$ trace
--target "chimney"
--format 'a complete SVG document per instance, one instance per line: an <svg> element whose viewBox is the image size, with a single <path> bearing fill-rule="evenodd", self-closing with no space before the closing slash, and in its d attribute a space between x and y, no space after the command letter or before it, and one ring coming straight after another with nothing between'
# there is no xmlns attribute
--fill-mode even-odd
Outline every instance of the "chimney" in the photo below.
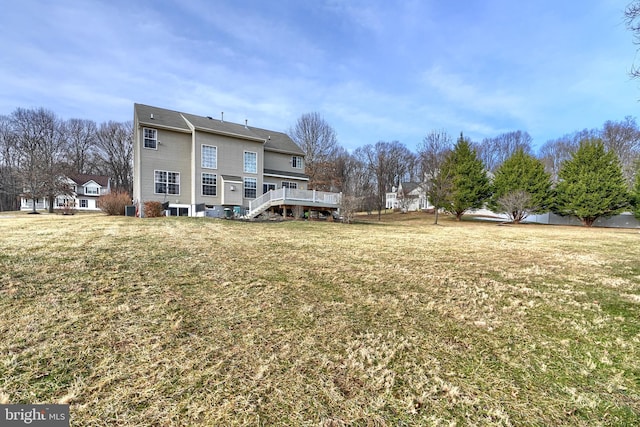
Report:
<svg viewBox="0 0 640 427"><path fill-rule="evenodd" d="M152 112L150 115L150 119L154 119L154 116Z"/></svg>
<svg viewBox="0 0 640 427"><path fill-rule="evenodd" d="M221 120L223 123L224 119L224 112L221 112Z"/></svg>
<svg viewBox="0 0 640 427"><path fill-rule="evenodd" d="M248 119L245 119L245 128L248 128Z"/></svg>

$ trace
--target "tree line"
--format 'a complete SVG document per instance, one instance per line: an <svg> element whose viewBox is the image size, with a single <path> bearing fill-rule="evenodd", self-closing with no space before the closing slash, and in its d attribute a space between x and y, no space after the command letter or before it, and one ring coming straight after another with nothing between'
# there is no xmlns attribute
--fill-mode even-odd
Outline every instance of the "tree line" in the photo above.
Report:
<svg viewBox="0 0 640 427"><path fill-rule="evenodd" d="M318 112L301 115L288 133L305 153L305 170L309 177L309 189L342 192L346 210L377 211L379 215L385 209L387 193L402 182L417 182L424 188L431 204L460 218L469 210L485 206L508 215L516 223L530 214L550 211L565 215L574 215L590 226L598 217L613 215L624 210L640 210L640 130L634 118L605 122L601 128L578 131L547 142L534 154L532 137L527 132L515 131L474 142L461 135L455 140L446 130L433 130L425 136L414 153L399 141L381 141L359 147L350 152L339 144L336 132ZM132 194L133 170L133 131L131 122L105 122L98 125L94 121L79 119L63 120L50 110L18 108L9 115L0 116L0 210L19 210L19 196L25 194L31 198L54 198L68 190L60 177L81 174L96 174L110 176L113 189Z"/></svg>
<svg viewBox="0 0 640 427"><path fill-rule="evenodd" d="M471 209L487 207L496 212L504 213L514 222L520 222L530 214L550 212L578 217L588 227L598 219L632 209L640 219L640 130L634 118L626 117L620 121L606 121L601 128L578 131L547 142L541 146L538 153L534 153L532 137L525 131L513 131L475 143L461 134L456 140L444 130L434 130L427 134L414 153L399 141L371 143L349 152L339 145L335 131L318 113L308 113L300 117L288 133L305 151L306 170L310 180L309 187L318 190L343 192L346 210L377 211L379 216L386 206L386 193L403 182L415 182L422 186L435 210L437 223L439 210L443 210L460 218Z"/></svg>
<svg viewBox="0 0 640 427"><path fill-rule="evenodd" d="M53 209L55 196L70 192L62 177L83 174L104 175L110 177L112 190L126 192L132 195L133 177L133 135L132 122L117 122L111 121L98 124L92 120L78 119L62 120L54 112L41 108L32 109L18 108L9 115L0 115L0 211L19 209L19 198L22 194L34 199L49 199L49 210Z"/></svg>

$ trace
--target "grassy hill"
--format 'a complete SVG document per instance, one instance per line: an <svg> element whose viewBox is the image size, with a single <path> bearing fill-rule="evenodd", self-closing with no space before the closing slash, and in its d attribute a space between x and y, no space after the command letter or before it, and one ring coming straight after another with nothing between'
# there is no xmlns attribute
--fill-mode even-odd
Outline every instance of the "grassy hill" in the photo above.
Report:
<svg viewBox="0 0 640 427"><path fill-rule="evenodd" d="M429 215L399 215L352 225L324 222L250 223L190 218L135 219L88 215L18 215L0 216L0 403L70 403L72 425L377 425L632 425L640 423L640 232L631 230L455 222L445 219L436 227Z"/></svg>

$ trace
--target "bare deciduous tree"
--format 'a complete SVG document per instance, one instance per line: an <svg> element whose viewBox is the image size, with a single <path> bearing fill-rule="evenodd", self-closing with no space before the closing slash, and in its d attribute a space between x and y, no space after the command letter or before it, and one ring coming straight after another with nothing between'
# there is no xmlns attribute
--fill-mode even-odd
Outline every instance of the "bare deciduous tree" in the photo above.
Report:
<svg viewBox="0 0 640 427"><path fill-rule="evenodd" d="M100 125L97 132L96 141L97 142L96 149L97 168L99 173L108 176L112 179L112 185L114 190L118 190L125 191L132 195L133 191L133 127L132 122L117 122L109 121Z"/></svg>
<svg viewBox="0 0 640 427"><path fill-rule="evenodd" d="M434 207L435 213L435 225L438 221L439 211L451 190L452 185L448 171L443 170L442 166L453 147L453 138L443 130L438 131L434 130L425 137L418 148L418 160L420 167L422 178L422 182L427 194L429 200Z"/></svg>
<svg viewBox="0 0 640 427"><path fill-rule="evenodd" d="M381 211L385 208L386 194L393 186L397 186L402 178L406 177L414 157L413 154L404 145L397 141L389 142L380 141L374 145L367 145L356 150L358 156L366 167L369 172L369 176L373 183L370 194L373 206L378 212L378 218L381 219Z"/></svg>
<svg viewBox="0 0 640 427"><path fill-rule="evenodd" d="M474 144L478 156L483 162L488 171L493 172L508 158L519 148L523 149L525 153L531 153L532 139L528 133L519 130L511 132L505 133L493 138L486 138L479 144Z"/></svg>
<svg viewBox="0 0 640 427"><path fill-rule="evenodd" d="M6 116L0 116L0 211L19 209L18 198L22 191L18 174L18 157L15 145L15 133L12 131L10 117Z"/></svg>
<svg viewBox="0 0 640 427"><path fill-rule="evenodd" d="M49 211L53 212L55 195L69 191L63 179L63 168L61 160L63 149L63 141L60 121L53 112L43 109L25 109L19 108L11 114L10 118L12 129L15 135L15 146L19 164L18 174L26 197L33 200L33 212L36 212L36 203L39 198L49 198Z"/></svg>
<svg viewBox="0 0 640 427"><path fill-rule="evenodd" d="M637 161L640 157L640 131L633 117L627 116L621 122L609 121L604 123L601 136L602 141L606 149L615 153L620 161L624 176L629 187L633 186L636 170Z"/></svg>
<svg viewBox="0 0 640 427"><path fill-rule="evenodd" d="M342 218L342 222L350 224L352 223L358 210L361 205L362 201L360 197L349 195L343 194L340 205L340 213Z"/></svg>
<svg viewBox="0 0 640 427"><path fill-rule="evenodd" d="M71 119L64 122L63 128L66 144L65 154L70 174L86 174L95 172L95 168L91 163L95 154L97 128L96 123L90 120L75 119Z"/></svg>
<svg viewBox="0 0 640 427"><path fill-rule="evenodd" d="M506 213L510 221L517 224L524 220L535 207L532 207L531 202L531 195L525 191L521 190L514 190L502 196L498 199L498 208L500 212Z"/></svg>
<svg viewBox="0 0 640 427"><path fill-rule="evenodd" d="M434 207L435 219L434 224L438 225L439 214L440 210L446 206L448 201L451 197L453 190L453 177L451 168L443 167L437 171L437 172L430 180L429 187L427 191L427 196Z"/></svg>
<svg viewBox="0 0 640 427"><path fill-rule="evenodd" d="M311 113L303 114L297 121L294 127L289 130L289 135L301 148L305 154L305 172L309 177L309 187L318 190L332 190L332 179L334 176L334 163L339 152L339 148L335 131L324 119L320 114L316 112Z"/></svg>
<svg viewBox="0 0 640 427"><path fill-rule="evenodd" d="M569 160L579 147L580 143L583 139L595 138L599 137L599 132L595 129L583 129L585 130L575 132L571 134L567 134L557 139L547 141L540 149L539 156L545 167L545 171L550 174L552 182L557 182L559 172L564 161Z"/></svg>
<svg viewBox="0 0 640 427"><path fill-rule="evenodd" d="M640 1L635 0L630 3L627 6L624 13L625 23L627 27L633 34L634 44L640 45ZM632 78L640 78L640 69L633 65L629 73Z"/></svg>

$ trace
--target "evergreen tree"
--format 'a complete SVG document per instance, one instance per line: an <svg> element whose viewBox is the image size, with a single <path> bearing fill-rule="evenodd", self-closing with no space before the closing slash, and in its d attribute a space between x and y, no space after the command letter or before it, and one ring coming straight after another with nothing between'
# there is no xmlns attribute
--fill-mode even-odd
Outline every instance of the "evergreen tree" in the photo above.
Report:
<svg viewBox="0 0 640 427"><path fill-rule="evenodd" d="M483 207L484 203L490 195L490 184L483 163L478 157L476 151L472 149L470 141L464 138L462 132L459 138L455 145L453 150L447 158L444 167L446 171L446 175L451 177L452 187L448 200L444 203L445 209L455 215L457 220L460 220L463 214L470 209L477 209Z"/></svg>
<svg viewBox="0 0 640 427"><path fill-rule="evenodd" d="M493 192L489 205L491 209L497 212L505 212L513 222L518 223L524 219L531 213L541 213L548 210L551 200L551 184L550 175L546 172L542 162L525 152L522 148L518 148L496 171L493 183Z"/></svg>
<svg viewBox="0 0 640 427"><path fill-rule="evenodd" d="M630 199L619 161L615 154L611 151L606 151L601 140L596 138L584 139L571 159L564 162L559 173L559 181L556 189L557 197L555 211L561 215L573 215L582 221L585 226L591 226L600 217L609 217L617 214L629 207Z"/></svg>
<svg viewBox="0 0 640 427"><path fill-rule="evenodd" d="M635 184L633 188L633 209L635 217L640 220L640 167L636 172Z"/></svg>

